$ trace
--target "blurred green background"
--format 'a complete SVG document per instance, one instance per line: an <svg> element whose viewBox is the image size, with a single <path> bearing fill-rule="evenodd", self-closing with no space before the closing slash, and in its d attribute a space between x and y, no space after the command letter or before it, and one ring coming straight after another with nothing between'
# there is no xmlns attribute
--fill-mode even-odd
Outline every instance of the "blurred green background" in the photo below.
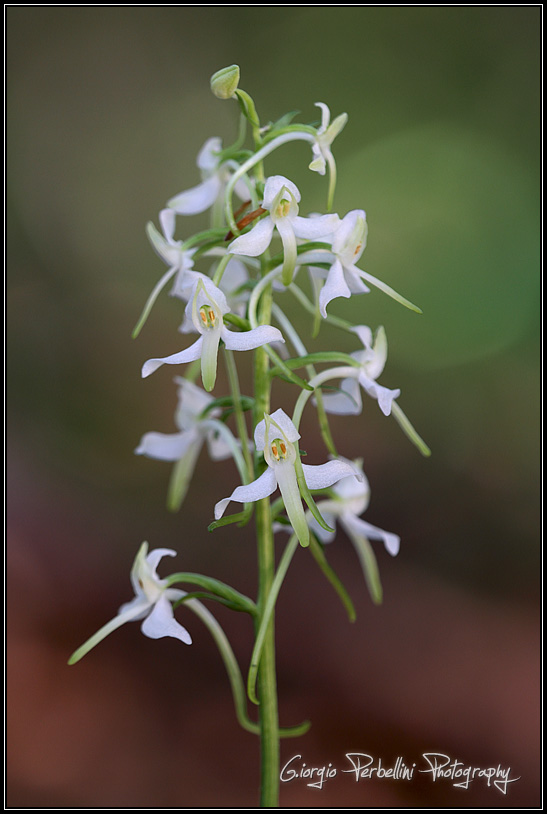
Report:
<svg viewBox="0 0 547 814"><path fill-rule="evenodd" d="M390 357L380 383L403 390L399 402L434 451L425 461L369 398L360 417L332 421L340 453L363 457L373 493L368 522L401 534L401 553L395 561L378 551L385 601L379 610L369 601L351 544L341 536L327 553L354 597L359 620L352 626L306 552L299 551L280 597L277 634L282 722L312 718L312 730L298 742L283 742L282 759L300 753L309 765L342 764L345 751L364 751L388 761L437 750L474 765L510 765L519 779L505 796L477 781L467 792L421 778L411 784L335 779L320 792L292 782L282 787L281 807L535 807L539 800L539 391L540 299L539 267L540 7L68 7L7 8L8 333L9 797L10 806L138 807L255 806L258 777L257 743L236 725L223 667L208 634L190 619L194 647L145 640L136 625L121 629L76 668L65 667L67 655L132 596L127 573L140 542L178 549L177 569L206 572L251 593L256 589L252 531L230 528L206 534L214 503L235 487L234 465L200 461L190 495L178 517L164 510L169 465L132 456L146 430L174 431L172 370L141 382L141 362L179 349L180 303L163 295L137 341L129 337L148 293L164 270L143 232L169 198L199 181L196 153L210 135L234 140L238 105L213 98L208 79L214 71L235 61L264 122L298 109L301 121L318 121L317 100L350 117L334 148L339 167L335 210L366 209L370 239L360 265L423 307L419 317L377 292L332 304L332 312L387 331ZM308 170L309 145L282 147L265 169L290 177L302 191L301 214L324 209L326 181ZM253 642L245 620L220 614L243 665ZM310 410L303 435L311 464L325 459ZM325 327L320 334L321 347L355 349L344 336ZM181 237L206 224L205 216L178 222ZM310 347L310 320L289 306ZM279 386L279 403L291 410L294 393Z"/></svg>

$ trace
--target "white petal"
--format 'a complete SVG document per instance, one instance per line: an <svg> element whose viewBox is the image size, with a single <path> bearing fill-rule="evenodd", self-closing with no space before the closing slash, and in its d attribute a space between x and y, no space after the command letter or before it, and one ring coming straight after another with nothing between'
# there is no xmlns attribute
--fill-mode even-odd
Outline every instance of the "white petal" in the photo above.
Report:
<svg viewBox="0 0 547 814"><path fill-rule="evenodd" d="M176 221L176 214L171 208L167 208L160 211L159 216L159 220L165 237L169 243L173 243Z"/></svg>
<svg viewBox="0 0 547 814"><path fill-rule="evenodd" d="M271 468L268 468L261 476L250 484L238 486L228 498L223 499L216 504L214 510L215 519L220 519L223 515L229 502L233 500L241 503L254 502L269 496L277 489L277 481Z"/></svg>
<svg viewBox="0 0 547 814"><path fill-rule="evenodd" d="M188 348L180 352L167 357L151 359L144 363L141 374L143 378L147 377L164 364L180 364L190 362L200 358L203 340L201 336L195 343Z"/></svg>
<svg viewBox="0 0 547 814"><path fill-rule="evenodd" d="M373 343L373 335L371 329L367 326L362 325L360 326L354 326L352 329L358 336L365 349L369 350L372 349Z"/></svg>
<svg viewBox="0 0 547 814"><path fill-rule="evenodd" d="M138 446L135 450L135 454L143 455L154 459L173 462L179 460L185 453L189 446L197 442L200 443L199 436L195 433L186 431L181 433L171 434L166 434L154 432L146 433L142 438Z"/></svg>
<svg viewBox="0 0 547 814"><path fill-rule="evenodd" d="M165 556L173 557L178 554L175 550L164 548L160 548L154 549L146 556L146 562L151 570L153 575L157 580L157 568L161 559Z"/></svg>
<svg viewBox="0 0 547 814"><path fill-rule="evenodd" d="M342 220L334 237L333 244L333 250L340 258L344 266L349 266L358 261L362 254L366 245L367 229L366 214L364 210L351 210Z"/></svg>
<svg viewBox="0 0 547 814"><path fill-rule="evenodd" d="M347 528L349 533L352 532L359 535L363 535L372 539L382 540L386 549L392 556L396 556L399 550L400 544L400 537L393 533L387 532L374 526L359 518L349 514L344 514L340 519Z"/></svg>
<svg viewBox="0 0 547 814"><path fill-rule="evenodd" d="M359 380L360 384L370 396L377 399L381 410L385 416L390 415L392 408L392 403L401 393L400 389L391 390L378 384L365 376L366 375L360 375Z"/></svg>
<svg viewBox="0 0 547 814"><path fill-rule="evenodd" d="M117 616L123 617L125 621L138 621L145 618L149 614L151 603L145 596L136 596L134 599L124 604L119 608Z"/></svg>
<svg viewBox="0 0 547 814"><path fill-rule="evenodd" d="M220 433L219 435L213 431L211 431L206 435L209 455L212 460L226 460L232 456L232 450L230 446Z"/></svg>
<svg viewBox="0 0 547 814"><path fill-rule="evenodd" d="M266 181L264 191L263 207L269 210L276 197L284 187L292 194L297 202L302 198L299 191L295 184L285 177L280 175L270 176Z"/></svg>
<svg viewBox="0 0 547 814"><path fill-rule="evenodd" d="M316 217L303 217L297 216L292 219L292 225L296 236L300 238L313 240L321 238L331 234L337 229L340 222L340 217L336 214L329 214Z"/></svg>
<svg viewBox="0 0 547 814"><path fill-rule="evenodd" d="M366 370L371 379L375 379L383 372L387 358L387 337L384 329L381 325L377 331L374 339L374 343L373 347L374 351L374 357L367 363Z"/></svg>
<svg viewBox="0 0 547 814"><path fill-rule="evenodd" d="M243 285L249 278L249 274L247 268L243 262L236 257L232 257L228 262L224 271L220 285L223 291L229 296L236 289Z"/></svg>
<svg viewBox="0 0 547 814"><path fill-rule="evenodd" d="M241 332L231 331L224 326L221 330L221 336L227 349L238 351L250 350L274 342L284 342L284 339L280 331L275 327L267 325L263 325L249 331Z"/></svg>
<svg viewBox="0 0 547 814"><path fill-rule="evenodd" d="M215 202L221 189L221 181L217 175L213 175L200 184L181 193L168 201L168 207L172 208L176 213L183 215L190 215L202 213L212 206Z"/></svg>
<svg viewBox="0 0 547 814"><path fill-rule="evenodd" d="M172 607L169 601L165 596L161 596L155 605L150 615L146 618L141 627L143 634L151 638L156 639L164 637L172 637L181 641L186 644L191 644L192 642L190 635L186 629L175 620Z"/></svg>
<svg viewBox="0 0 547 814"><path fill-rule="evenodd" d="M274 228L274 224L270 216L267 216L253 227L249 233L237 237L228 247L229 252L233 254L254 257L261 255L267 249L271 242Z"/></svg>
<svg viewBox="0 0 547 814"><path fill-rule="evenodd" d="M175 421L178 427L182 430L189 430L196 424L197 418L210 403L214 398L189 380L179 377L175 377L174 381L178 386L178 393L179 403L175 415Z"/></svg>
<svg viewBox="0 0 547 814"><path fill-rule="evenodd" d="M334 299L340 297L350 298L351 293L346 282L342 265L340 260L336 259L328 273L325 284L321 290L319 302L320 306L320 311L323 317L327 317L326 306Z"/></svg>
<svg viewBox="0 0 547 814"><path fill-rule="evenodd" d="M323 404L327 413L338 415L359 415L362 409L362 401L359 384L357 378L349 378L342 381L341 386L341 392L331 394L327 393L322 394Z"/></svg>
<svg viewBox="0 0 547 814"><path fill-rule="evenodd" d="M196 164L199 169L207 173L213 172L218 165L219 160L218 153L220 153L222 148L222 140L218 137L211 137L203 145L196 159Z"/></svg>
<svg viewBox="0 0 547 814"><path fill-rule="evenodd" d="M351 475L356 476L357 472L354 466L344 461L338 460L332 460L324 464L315 466L309 465L303 465L304 476L309 489L322 489L330 486L342 479Z"/></svg>
<svg viewBox="0 0 547 814"><path fill-rule="evenodd" d="M294 443L301 437L292 421L283 410L280 408L269 416L275 424L270 424L269 443L273 442L279 435L279 431L275 425L279 427L289 442ZM255 445L258 450L263 450L266 442L265 437L265 420L261 420L256 426L254 435Z"/></svg>

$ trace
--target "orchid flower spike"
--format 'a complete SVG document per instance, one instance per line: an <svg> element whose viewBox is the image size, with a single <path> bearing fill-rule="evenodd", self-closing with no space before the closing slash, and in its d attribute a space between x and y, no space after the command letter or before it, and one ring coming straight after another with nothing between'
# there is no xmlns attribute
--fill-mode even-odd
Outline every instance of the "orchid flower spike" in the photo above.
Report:
<svg viewBox="0 0 547 814"><path fill-rule="evenodd" d="M231 175L229 162L221 162L219 156L222 149L222 143L220 138L214 137L207 140L199 152L196 163L201 172L202 182L196 186L181 193L169 200L167 206L180 215L192 215L201 213L207 210L219 199L223 196L225 187ZM236 193L244 200L247 196L247 187L241 179L236 185Z"/></svg>
<svg viewBox="0 0 547 814"><path fill-rule="evenodd" d="M282 276L283 283L288 286L292 280L297 258L297 245L296 238L315 240L330 234L338 227L339 215L331 214L310 218L300 217L298 203L301 197L298 187L282 175L268 177L265 186L262 207L270 213L261 220L247 233L236 238L228 247L231 254L255 257L263 254L269 246L273 237L274 229L277 229L282 241L284 253Z"/></svg>
<svg viewBox="0 0 547 814"><path fill-rule="evenodd" d="M142 633L150 638L174 637L186 644L192 644L191 636L186 629L175 620L171 603L177 601L186 595L184 591L167 587L166 581L159 578L156 572L160 560L165 556L176 556L176 552L169 549L156 549L148 553L148 543L144 542L140 548L131 570L131 581L135 594L134 599L121 606L116 616L78 649L74 653L69 660L70 665L75 664L103 639L116 629L127 622L144 619L141 629Z"/></svg>
<svg viewBox="0 0 547 814"><path fill-rule="evenodd" d="M254 502L270 496L279 487L289 519L302 546L309 545L309 532L297 478L296 464L299 457L298 440L301 436L291 420L281 408L257 423L254 437L257 450L263 450L268 469L257 479L250 484L237 487L230 496L219 501L215 506L214 515L217 520L222 517L228 504L232 500L242 503ZM351 464L338 460L333 460L316 466L302 465L306 485L310 490L325 488L348 476L355 476L355 470Z"/></svg>
<svg viewBox="0 0 547 814"><path fill-rule="evenodd" d="M354 359L360 363L360 368L348 368L349 376L341 382L341 392L334 394L323 394L324 409L329 413L342 415L359 414L362 409L362 403L359 385L363 388L368 395L376 399L382 412L387 416L391 414L392 403L400 394L400 389L389 389L376 383L384 368L387 357L387 338L384 328L380 325L374 338L371 329L367 326L355 326L353 329L363 344L364 350L358 351L351 354Z"/></svg>
<svg viewBox="0 0 547 814"><path fill-rule="evenodd" d="M278 329L268 325L262 325L249 331L239 332L229 330L224 324L223 316L230 311L225 295L210 279L206 278L198 280L194 288L193 295L186 306L186 316L191 319L195 330L201 334L200 338L188 348L167 357L150 359L142 367L142 378L147 377L164 364L179 364L191 362L201 358L202 381L205 389L210 392L215 385L219 344L222 339L227 349L237 351L250 350L273 342L284 341L282 334Z"/></svg>
<svg viewBox="0 0 547 814"><path fill-rule="evenodd" d="M342 130L347 122L348 118L347 113L342 113L330 124L330 110L326 104L319 102L314 105L321 109L322 117L321 125L317 131L316 141L312 146L313 155L314 157L308 168L317 172L321 175L325 175L326 167L327 162L332 169L334 162L334 158L330 148L335 138Z"/></svg>

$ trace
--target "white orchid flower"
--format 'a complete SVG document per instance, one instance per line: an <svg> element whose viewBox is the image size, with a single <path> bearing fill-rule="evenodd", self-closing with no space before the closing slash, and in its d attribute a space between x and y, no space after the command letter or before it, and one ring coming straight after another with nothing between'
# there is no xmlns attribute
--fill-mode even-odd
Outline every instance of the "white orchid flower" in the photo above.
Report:
<svg viewBox="0 0 547 814"><path fill-rule="evenodd" d="M332 171L334 159L330 148L335 138L342 130L347 122L348 118L347 113L342 113L330 124L330 110L326 104L319 102L314 104L321 109L322 115L321 125L317 131L316 140L312 146L313 155L314 157L308 168L325 176L326 166L327 162Z"/></svg>
<svg viewBox="0 0 547 814"><path fill-rule="evenodd" d="M204 441L208 446L209 454L212 460L223 460L232 456L232 449L237 443L234 438L231 446L219 433L218 424L215 420L222 412L218 408L208 411L206 418L201 418L203 412L214 398L188 380L176 376L175 381L178 386L178 403L175 415L175 422L180 432L169 434L153 432L146 433L135 450L136 454L159 460L180 463L177 484L176 504L172 508L178 508L184 498ZM223 433L231 435L230 431L226 426L222 426Z"/></svg>
<svg viewBox="0 0 547 814"><path fill-rule="evenodd" d="M214 513L217 520L222 517L228 504L232 500L242 503L254 502L270 496L279 487L289 519L302 545L306 546L309 542L309 533L297 478L296 465L299 454L297 442L301 436L291 420L281 408L257 424L254 437L257 450L263 450L268 469L257 479L248 485L238 486L228 498L224 498L215 505ZM311 490L325 488L350 475L355 476L355 471L350 463L339 460L332 460L327 463L315 466L309 465L301 465L307 487Z"/></svg>
<svg viewBox="0 0 547 814"><path fill-rule="evenodd" d="M202 175L202 182L196 186L181 193L169 200L167 206L179 215L192 215L204 212L223 196L225 187L231 176L231 162L219 162L219 155L222 149L222 143L220 138L214 137L207 140L199 152L196 163ZM249 196L245 183L241 180L235 185L236 193L243 199Z"/></svg>
<svg viewBox="0 0 547 814"><path fill-rule="evenodd" d="M268 178L265 185L262 207L270 213L261 220L247 233L236 238L228 247L231 254L257 257L267 250L272 240L274 231L276 228L282 240L284 254L282 277L285 286L291 282L297 259L297 238L315 240L331 233L338 227L339 215L331 214L310 218L300 217L298 203L301 198L298 188L284 176L276 175Z"/></svg>
<svg viewBox="0 0 547 814"><path fill-rule="evenodd" d="M400 389L389 389L380 385L376 381L384 369L387 357L387 338L384 328L380 325L374 338L371 329L367 326L355 326L353 329L363 344L364 350L355 352L350 355L361 364L359 368L348 367L348 377L341 382L341 393L323 395L323 402L325 410L330 413L343 415L358 414L362 411L362 403L360 391L360 385L369 396L376 399L382 412L387 416L391 414L393 400L397 398L401 393Z"/></svg>
<svg viewBox="0 0 547 814"><path fill-rule="evenodd" d="M420 313L420 309L389 286L356 266L366 246L368 229L365 210L352 210L340 221L337 229L332 237L332 249L328 251L324 250L311 251L307 258L309 266L316 262L332 262L330 268L326 274L326 281L320 292L319 301L320 311L323 317L327 316L326 307L334 299L340 297L349 298L352 293L366 293L370 290L365 283L370 283L410 309ZM324 276L325 272L315 267L314 274Z"/></svg>
<svg viewBox="0 0 547 814"><path fill-rule="evenodd" d="M171 295L179 296L179 292L192 287L197 280L205 276L193 270L193 257L195 249L183 249L183 241L174 241L175 221L175 212L169 209L164 209L158 214L162 232L161 234L151 221L146 228L148 238L157 254L169 267L153 289L147 301L137 324L133 332L133 338L137 336L145 322L159 294L171 278L175 277L174 283Z"/></svg>
<svg viewBox="0 0 547 814"><path fill-rule="evenodd" d="M149 638L173 637L188 645L192 643L190 635L186 629L175 620L171 603L177 601L186 595L184 591L167 587L166 581L159 578L156 572L160 560L165 556L177 556L174 550L158 548L148 553L148 543L144 542L140 548L131 571L131 581L135 594L133 600L121 606L116 616L96 633L71 656L68 664L73 664L78 661L109 634L126 622L144 620L140 631Z"/></svg>
<svg viewBox="0 0 547 814"><path fill-rule="evenodd" d="M237 351L250 350L273 342L284 341L282 334L278 329L268 325L262 325L247 332L237 332L229 330L224 324L223 316L230 311L225 295L209 278L203 278L196 283L193 294L186 307L186 316L191 319L195 330L201 334L200 338L187 349L166 357L150 359L142 367L142 378L147 377L164 364L179 364L191 362L201 358L202 380L206 391L212 391L216 380L217 360L220 339L224 342L226 349Z"/></svg>

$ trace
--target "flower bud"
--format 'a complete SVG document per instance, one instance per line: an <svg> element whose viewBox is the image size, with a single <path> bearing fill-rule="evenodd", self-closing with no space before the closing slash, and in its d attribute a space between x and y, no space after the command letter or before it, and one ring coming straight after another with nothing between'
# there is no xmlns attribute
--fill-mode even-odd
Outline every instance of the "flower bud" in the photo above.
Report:
<svg viewBox="0 0 547 814"><path fill-rule="evenodd" d="M213 93L217 98L224 99L228 99L233 97L238 86L240 75L240 67L235 64L222 69L213 74L210 81L211 89Z"/></svg>

